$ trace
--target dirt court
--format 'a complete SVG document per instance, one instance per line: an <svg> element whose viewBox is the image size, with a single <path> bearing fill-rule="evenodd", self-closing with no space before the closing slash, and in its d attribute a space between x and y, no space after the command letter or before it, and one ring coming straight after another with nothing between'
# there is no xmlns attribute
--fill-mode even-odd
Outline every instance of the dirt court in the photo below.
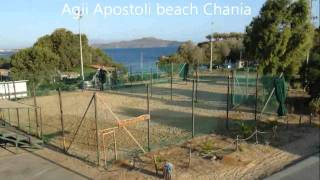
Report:
<svg viewBox="0 0 320 180"><path fill-rule="evenodd" d="M151 89L152 95L150 99L151 125L151 149L165 148L169 145L182 143L191 138L192 122L192 101L192 82L175 82L173 85L172 98L171 102L171 94L170 83L164 83L154 84ZM107 106L111 108L113 112L119 119L124 120L139 116L143 114L147 114L147 88L143 85L130 88L131 87L110 91L102 92L98 92L97 108L98 114L98 129L100 130L117 126L116 119L110 112ZM198 85L198 101L195 106L195 134L200 135L209 134L220 128L224 128L226 112L226 96L227 90L225 82L225 77L217 77L211 82L200 82ZM90 91L83 92L63 92L62 97L64 126L67 145L73 137L83 115L94 93ZM57 146L61 147L62 143L60 114L58 93L50 95L37 97L37 103L41 110L42 122L42 129L37 131L42 131L47 141ZM91 150L95 151L96 138L95 134L94 113L94 106L91 105L83 122L80 127L74 143L71 149L81 150L88 149L88 152L83 152L87 158ZM121 157L121 152L131 155L137 151L137 147L124 131L119 130L117 133L117 141ZM128 128L139 142L146 148L147 146L147 123L143 122L136 125L130 126ZM20 110L20 127L26 131L29 130L27 110ZM31 111L31 131L36 134L35 112ZM10 116L12 124L17 123L16 112L11 109ZM21 103L33 105L33 99L23 99Z"/></svg>
<svg viewBox="0 0 320 180"><path fill-rule="evenodd" d="M137 146L124 130L116 129L116 136L119 161L114 162L112 138L107 137L107 162L112 164L108 164L108 170L104 169L100 171L87 165L81 161L67 160L67 156L48 149L38 151L36 152L55 161L62 161L64 166L71 167L79 173L84 168L91 172L87 176L96 179L154 179L161 177L155 174L153 158L158 157L160 161L167 160L175 165L174 175L176 179L256 179L270 174L280 169L294 160L308 155L318 150L319 142L319 129L308 125L308 116L303 115L301 119L302 126L298 124L300 116L296 114L291 114L285 119L278 118L273 114L265 114L258 116L260 125L270 131L274 125L278 125L279 138L273 138L262 136L258 145L251 141L242 143L239 151L234 152L233 142L238 132L235 128L239 122L254 121L253 103L230 111L230 124L231 132L225 131L227 99L227 76L214 75L200 81L198 85L197 102L194 109L195 121L195 139L191 140L192 122L192 82L173 82L171 99L171 83L161 83L153 84L151 91L150 105L151 121L151 136L150 143L152 152L143 155ZM66 144L69 148L69 153L83 160L96 163L97 151L94 102L89 107L87 113L81 124L80 121L93 97L94 91L78 92L62 92L62 105ZM148 113L147 108L147 89L145 85L97 92L97 108L98 130L117 126L116 115L121 121ZM54 92L50 95L37 97L37 103L40 108L37 113L42 117L38 121L42 126L37 129L34 109L22 109L18 111L12 110L4 112L4 117L10 117L11 124L17 125L17 114L20 114L19 127L30 134L37 134L37 131L41 131L44 139L48 144L63 148L61 128L61 117L58 93ZM147 150L147 122L142 122L128 127L128 129L143 147ZM232 146L221 154L222 160L212 160L203 156L203 150L208 146L214 149L220 149L230 145ZM102 165L104 161L103 145L99 138L100 160ZM33 98L21 100L20 103L33 105ZM255 87L248 87L249 96L253 96ZM137 157L136 167L132 168L132 157ZM191 156L191 163L189 167L189 150L190 146L192 151Z"/></svg>

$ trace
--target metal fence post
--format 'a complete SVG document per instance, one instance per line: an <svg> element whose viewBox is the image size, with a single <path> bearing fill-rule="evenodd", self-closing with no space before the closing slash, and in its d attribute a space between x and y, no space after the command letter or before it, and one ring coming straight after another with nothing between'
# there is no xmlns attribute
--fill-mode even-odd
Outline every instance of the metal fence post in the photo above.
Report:
<svg viewBox="0 0 320 180"><path fill-rule="evenodd" d="M256 73L256 91L255 106L255 116L256 128L257 126L257 118L258 104L258 89L259 75L258 70Z"/></svg>
<svg viewBox="0 0 320 180"><path fill-rule="evenodd" d="M36 132L38 137L40 136L39 133L39 122L38 113L38 109L36 97L36 89L34 83L33 84L33 88L32 86L33 94L33 98L35 110L36 125Z"/></svg>
<svg viewBox="0 0 320 180"><path fill-rule="evenodd" d="M60 115L61 127L63 142L63 150L66 151L65 137L64 128L64 124L63 109L62 98L61 94L61 90L59 87L58 91L59 99Z"/></svg>
<svg viewBox="0 0 320 180"><path fill-rule="evenodd" d="M148 147L148 151L149 151L151 150L150 145L150 120L151 122L150 118L151 120L150 105L150 88L148 84L147 85L147 113L148 113L150 117L148 121L147 122L148 129L147 130L148 135L147 136Z"/></svg>
<svg viewBox="0 0 320 180"><path fill-rule="evenodd" d="M195 132L195 117L194 113L195 101L195 80L193 80L192 93L192 138L194 138Z"/></svg>
<svg viewBox="0 0 320 180"><path fill-rule="evenodd" d="M233 85L235 85L235 81L234 70L232 70L231 73L231 77L232 81L231 86L231 104L233 108L235 101L234 99L235 97L234 92L235 94L234 90L235 86Z"/></svg>
<svg viewBox="0 0 320 180"><path fill-rule="evenodd" d="M9 125L11 125L11 121L10 108L8 108L8 117Z"/></svg>
<svg viewBox="0 0 320 180"><path fill-rule="evenodd" d="M96 95L97 96L95 92L94 95L94 111L95 117L93 118L95 118L96 134L96 142L97 158L97 166L101 165L100 164L100 158L99 143L99 139L98 124L98 119L97 104L97 99Z"/></svg>
<svg viewBox="0 0 320 180"><path fill-rule="evenodd" d="M16 108L17 117L17 121L18 129L20 129L20 119L19 110L20 109Z"/></svg>
<svg viewBox="0 0 320 180"><path fill-rule="evenodd" d="M29 134L31 134L31 123L30 112L30 108L28 108L28 118L29 130Z"/></svg>
<svg viewBox="0 0 320 180"><path fill-rule="evenodd" d="M230 101L229 103L230 99L230 75L228 75L228 81L227 96L227 116L226 125L226 129L229 130L229 107Z"/></svg>
<svg viewBox="0 0 320 180"><path fill-rule="evenodd" d="M171 61L171 78L170 82L171 86L170 88L171 92L170 90L171 94L171 102L173 99L173 64Z"/></svg>
<svg viewBox="0 0 320 180"><path fill-rule="evenodd" d="M151 67L151 73L150 86L150 97L152 97L152 93L153 79L153 70Z"/></svg>

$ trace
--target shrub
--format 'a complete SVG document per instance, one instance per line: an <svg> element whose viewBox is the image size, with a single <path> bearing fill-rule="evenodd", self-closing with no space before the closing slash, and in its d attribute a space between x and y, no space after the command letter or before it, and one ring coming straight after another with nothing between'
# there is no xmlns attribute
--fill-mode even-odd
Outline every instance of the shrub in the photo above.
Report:
<svg viewBox="0 0 320 180"><path fill-rule="evenodd" d="M316 114L320 114L320 97L316 98L314 98L309 104L309 106L312 112Z"/></svg>

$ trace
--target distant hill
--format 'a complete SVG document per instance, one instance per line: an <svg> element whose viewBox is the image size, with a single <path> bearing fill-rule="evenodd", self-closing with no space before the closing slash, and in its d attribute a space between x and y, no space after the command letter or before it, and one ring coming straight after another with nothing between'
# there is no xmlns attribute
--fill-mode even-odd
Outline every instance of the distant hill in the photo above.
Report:
<svg viewBox="0 0 320 180"><path fill-rule="evenodd" d="M92 44L92 46L103 49L112 48L147 48L166 47L177 47L182 44L182 42L165 40L155 38L151 37L146 37L148 38L144 38L128 41L123 41L108 43L100 43Z"/></svg>

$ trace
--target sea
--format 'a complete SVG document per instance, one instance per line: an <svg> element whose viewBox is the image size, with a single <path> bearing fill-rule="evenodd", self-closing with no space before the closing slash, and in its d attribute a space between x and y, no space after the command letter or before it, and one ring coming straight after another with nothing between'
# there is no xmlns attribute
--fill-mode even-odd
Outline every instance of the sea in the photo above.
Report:
<svg viewBox="0 0 320 180"><path fill-rule="evenodd" d="M129 71L133 73L138 72L144 71L147 72L151 70L151 68L155 69L160 56L167 56L173 54L177 51L178 47L162 47L160 48L128 48L108 49L104 49L104 53L105 51L115 62L123 64L128 70Z"/></svg>
<svg viewBox="0 0 320 180"><path fill-rule="evenodd" d="M103 51L115 61L115 62L123 64L128 70L129 71L133 73L137 72L146 71L150 71L152 67L153 68L156 68L156 64L161 56L167 56L173 54L177 51L177 47L160 47L158 48L127 48L107 49L103 49ZM5 51L1 52L0 53L0 57L10 57L15 52L11 51Z"/></svg>

